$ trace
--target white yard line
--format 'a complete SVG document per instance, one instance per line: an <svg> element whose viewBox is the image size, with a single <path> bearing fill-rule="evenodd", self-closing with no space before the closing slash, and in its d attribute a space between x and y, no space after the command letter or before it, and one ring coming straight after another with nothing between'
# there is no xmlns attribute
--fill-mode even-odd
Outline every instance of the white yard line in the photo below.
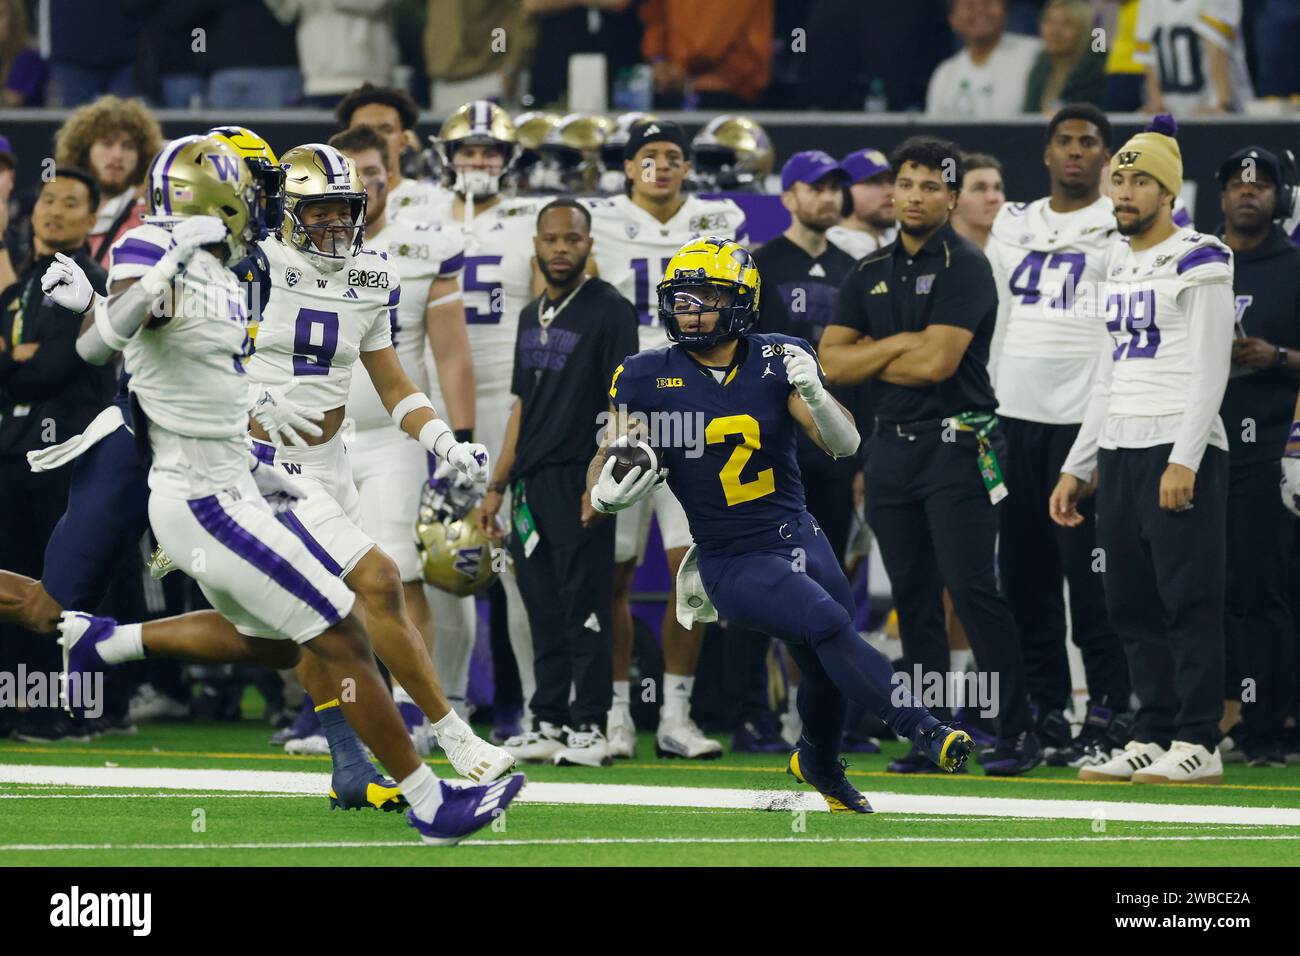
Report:
<svg viewBox="0 0 1300 956"><path fill-rule="evenodd" d="M924 795L868 791L871 803L879 813L1120 821L1197 824L1300 825L1300 809L1232 806L1138 803L1095 800L1065 800ZM328 791L329 775L324 773L209 769L75 767L34 765L0 765L0 783L195 791L242 792L321 795ZM797 811L826 811L826 803L810 790L763 791L736 789L580 783L531 782L519 797L519 803L566 804Z"/></svg>

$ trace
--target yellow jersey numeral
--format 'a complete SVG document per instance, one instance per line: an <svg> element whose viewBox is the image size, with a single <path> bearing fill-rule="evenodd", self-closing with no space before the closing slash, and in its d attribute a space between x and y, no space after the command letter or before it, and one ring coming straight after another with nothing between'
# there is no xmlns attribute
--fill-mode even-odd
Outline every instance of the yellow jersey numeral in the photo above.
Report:
<svg viewBox="0 0 1300 956"><path fill-rule="evenodd" d="M741 481L741 474L755 450L761 448L759 424L753 416L745 414L726 416L711 420L706 427L706 444L724 443L728 436L739 435L742 441L736 446L720 472L720 478L728 506L733 506L769 495L775 491L774 474L773 469L769 468L759 472L751 481Z"/></svg>

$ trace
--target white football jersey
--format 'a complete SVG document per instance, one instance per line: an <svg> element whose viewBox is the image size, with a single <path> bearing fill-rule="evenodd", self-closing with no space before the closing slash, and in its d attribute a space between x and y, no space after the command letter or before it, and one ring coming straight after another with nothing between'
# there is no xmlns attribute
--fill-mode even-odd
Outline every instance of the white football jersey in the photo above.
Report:
<svg viewBox="0 0 1300 956"><path fill-rule="evenodd" d="M458 229L464 241L464 264L461 282L477 392L509 392L519 316L524 306L533 298L531 289L536 215L547 199L504 198L486 211L477 211L470 223L453 218L453 193L444 191L434 212L433 220L454 231Z"/></svg>
<svg viewBox="0 0 1300 956"><path fill-rule="evenodd" d="M1103 196L1085 208L1064 214L1051 211L1048 197L1029 203L1004 203L994 222L986 252L997 284L999 307L989 364L1000 415L1047 424L1077 424L1084 421L1104 330L1104 299L1101 290L1106 278L1107 259L1119 238L1111 199Z"/></svg>
<svg viewBox="0 0 1300 956"><path fill-rule="evenodd" d="M393 346L404 370L419 390L429 392L429 378L425 357L426 334L425 319L429 290L435 279L458 276L463 266L463 239L459 230L411 220L397 222L387 221L382 231L366 239L367 246L383 254L399 279L402 293L397 309L397 319L391 330ZM358 365L355 370L347 403L349 416L353 418L358 429L392 427L391 417L384 408L364 366Z"/></svg>
<svg viewBox="0 0 1300 956"><path fill-rule="evenodd" d="M873 234L862 230L852 229L837 225L829 228L826 232L827 239L832 243L855 259L861 259L894 242L897 236L897 228L887 229L879 239Z"/></svg>
<svg viewBox="0 0 1300 956"><path fill-rule="evenodd" d="M245 368L257 382L283 386L294 384L293 401L304 408L326 411L347 405L354 365L362 352L390 347L400 299L400 278L385 254L364 248L336 272L320 272L304 254L273 236L258 244L265 256L270 289L255 337L255 349Z"/></svg>
<svg viewBox="0 0 1300 956"><path fill-rule="evenodd" d="M1216 105L1218 98L1210 73L1210 46L1217 46L1228 53L1233 108L1240 109L1253 95L1242 36L1242 0L1140 0L1135 36L1136 44L1134 60L1157 68L1165 105L1179 121L1199 109Z"/></svg>
<svg viewBox="0 0 1300 956"><path fill-rule="evenodd" d="M1218 239L1184 227L1159 245L1134 253L1126 240L1116 244L1109 259L1105 292L1106 327L1111 337L1113 366L1108 407L1109 418L1128 417L1139 419L1185 413L1188 406L1194 345L1190 324L1206 321L1220 327L1224 355L1230 350L1235 318L1232 308L1233 257L1230 249ZM1221 315L1189 315L1180 295L1190 289L1217 284L1227 288L1226 308ZM1216 421L1210 441L1218 447L1227 448L1222 422Z"/></svg>
<svg viewBox="0 0 1300 956"><path fill-rule="evenodd" d="M441 221L436 219L435 212L442 207L450 193L440 185L432 181L405 178L388 195L385 212L386 219L389 223L399 219L410 221L428 222ZM371 238L367 235L367 245Z"/></svg>
<svg viewBox="0 0 1300 956"><path fill-rule="evenodd" d="M199 438L225 438L243 435L247 429L250 386L244 363L251 350L248 326L249 316L245 293L235 275L206 250L197 250L172 287L174 292L165 321L151 320L130 339L123 352L124 369L130 376L129 386L149 420L178 435ZM170 232L160 226L144 224L128 231L112 246L108 284L145 275L173 244Z"/></svg>
<svg viewBox="0 0 1300 956"><path fill-rule="evenodd" d="M658 320L656 289L671 258L684 245L695 238L713 236L747 242L745 215L739 206L731 199L703 199L689 193L679 210L666 222L661 222L626 196L582 199L592 214L593 254L600 277L613 284L636 308L640 323L640 346L642 350L667 346L669 341Z"/></svg>

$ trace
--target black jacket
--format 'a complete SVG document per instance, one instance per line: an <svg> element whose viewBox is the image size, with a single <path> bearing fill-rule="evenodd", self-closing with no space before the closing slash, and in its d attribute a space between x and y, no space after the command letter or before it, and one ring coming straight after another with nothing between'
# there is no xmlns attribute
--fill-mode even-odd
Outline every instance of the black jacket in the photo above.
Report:
<svg viewBox="0 0 1300 956"><path fill-rule="evenodd" d="M1237 313L1248 336L1261 338L1275 345L1300 351L1300 252L1276 225L1267 239L1258 248L1234 254L1234 291ZM1230 462L1233 466L1279 459L1284 450L1300 384L1292 374L1281 368L1268 368L1229 379L1221 411L1230 447ZM1254 420L1253 441L1242 440L1251 434L1247 420Z"/></svg>
<svg viewBox="0 0 1300 956"><path fill-rule="evenodd" d="M0 456L22 456L28 451L63 442L80 433L113 396L113 368L89 366L76 354L75 345L83 318L60 307L41 293L40 278L54 258L48 256L37 259L18 276L18 281L0 293L0 403ZM104 291L106 275L83 249L70 255L87 274L96 290ZM28 361L14 362L13 353L16 337L23 343L39 343L39 349Z"/></svg>

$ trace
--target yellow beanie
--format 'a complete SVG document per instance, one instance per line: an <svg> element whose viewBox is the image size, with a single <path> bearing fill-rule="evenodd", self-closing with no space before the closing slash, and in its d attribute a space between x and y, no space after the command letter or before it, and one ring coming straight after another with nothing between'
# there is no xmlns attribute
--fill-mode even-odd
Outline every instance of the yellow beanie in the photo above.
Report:
<svg viewBox="0 0 1300 956"><path fill-rule="evenodd" d="M1183 167L1180 149L1176 140L1177 126L1172 117L1161 113L1146 129L1132 137L1112 156L1111 171L1132 170L1148 174L1175 196L1179 194L1183 180Z"/></svg>

